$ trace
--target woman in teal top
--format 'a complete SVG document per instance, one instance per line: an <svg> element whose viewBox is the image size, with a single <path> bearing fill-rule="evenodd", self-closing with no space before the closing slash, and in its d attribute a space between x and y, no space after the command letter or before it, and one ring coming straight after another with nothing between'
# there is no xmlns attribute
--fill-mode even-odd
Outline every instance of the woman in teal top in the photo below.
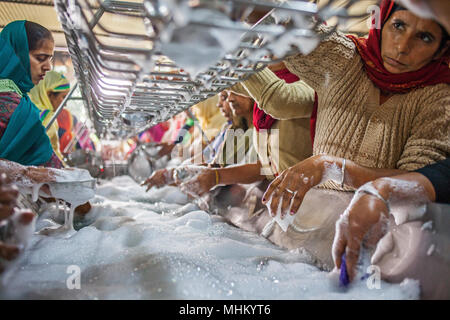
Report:
<svg viewBox="0 0 450 320"><path fill-rule="evenodd" d="M46 72L50 70L54 47L54 41L50 31L38 24L22 20L9 23L0 34L0 157L24 165L45 166L61 168L62 164L53 151L48 137L39 117L39 110L31 101L27 94L31 88L44 78Z"/></svg>

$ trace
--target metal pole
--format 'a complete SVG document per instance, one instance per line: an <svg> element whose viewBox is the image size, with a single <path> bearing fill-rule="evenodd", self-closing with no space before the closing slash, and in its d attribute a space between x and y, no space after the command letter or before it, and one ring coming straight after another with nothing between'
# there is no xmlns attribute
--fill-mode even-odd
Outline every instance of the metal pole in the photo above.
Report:
<svg viewBox="0 0 450 320"><path fill-rule="evenodd" d="M62 102L58 107L54 114L49 122L46 127L46 131L48 131L51 126L58 116L63 109L69 99L77 87L78 86L78 82L76 82Z"/></svg>
<svg viewBox="0 0 450 320"><path fill-rule="evenodd" d="M82 125L77 128L75 128L76 130L72 139L66 146L63 152L64 154L69 153L68 151L72 149L74 146L76 142L80 141L82 134L81 132L85 132L85 130L86 126L84 122Z"/></svg>
<svg viewBox="0 0 450 320"><path fill-rule="evenodd" d="M90 22L89 23L89 29L92 30L93 30L96 25L103 15L105 11L105 9L102 5L95 13L94 16ZM109 1L105 1L104 5L107 6L109 5Z"/></svg>
<svg viewBox="0 0 450 320"><path fill-rule="evenodd" d="M207 145L211 151L212 155L211 158L213 158L216 156L214 148L211 146L211 142L210 141L207 137L205 133L202 129L194 114L189 110L191 109L186 109L187 114L193 119L194 119L194 123L200 131L204 140L206 141Z"/></svg>

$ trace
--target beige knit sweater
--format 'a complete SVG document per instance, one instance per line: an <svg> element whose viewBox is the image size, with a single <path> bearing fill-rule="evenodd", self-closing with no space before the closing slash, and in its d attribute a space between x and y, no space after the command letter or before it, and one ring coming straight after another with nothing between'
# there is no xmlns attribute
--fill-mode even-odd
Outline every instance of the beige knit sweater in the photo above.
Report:
<svg viewBox="0 0 450 320"><path fill-rule="evenodd" d="M288 113L289 117L273 117L281 120L274 123L271 129L258 131L254 128L253 132L253 145L257 154L262 167L262 173L267 179L272 180L279 174L286 169L304 160L312 155L312 147L310 135L310 117L314 102L314 90L304 84L299 85L294 82L294 87L298 86L299 90L295 90L297 97L290 107L296 111L292 114ZM271 95L263 100L267 107L264 110L280 110L282 106L277 105L278 100L276 95ZM230 89L239 94L249 95L249 94L243 86L237 84ZM297 110L303 110L299 113Z"/></svg>
<svg viewBox="0 0 450 320"><path fill-rule="evenodd" d="M295 55L286 59L285 63L289 70L303 80L318 93L319 103L313 154L323 153L352 160L361 165L374 168L394 168L412 171L448 157L450 152L450 85L441 84L414 90L406 94L396 94L380 105L380 91L367 76L362 61L352 41L339 31L326 38L309 56ZM310 111L303 108L294 102L304 97L304 93L298 89L298 85L287 84L266 68L242 83L250 94L266 112L276 118L285 114L302 116ZM275 93L279 99L274 98Z"/></svg>

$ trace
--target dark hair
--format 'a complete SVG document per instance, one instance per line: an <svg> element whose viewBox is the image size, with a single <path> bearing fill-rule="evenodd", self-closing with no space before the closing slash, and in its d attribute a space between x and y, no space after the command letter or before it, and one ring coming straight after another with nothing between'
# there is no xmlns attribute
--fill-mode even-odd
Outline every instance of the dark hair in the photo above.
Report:
<svg viewBox="0 0 450 320"><path fill-rule="evenodd" d="M25 23L25 27L27 35L29 51L35 50L40 48L41 44L42 41L47 40L52 40L53 42L53 37L50 31L46 28L39 24L30 21L26 21Z"/></svg>
<svg viewBox="0 0 450 320"><path fill-rule="evenodd" d="M441 51L441 50L446 44L449 39L450 41L449 35L447 31L439 22L435 21L439 26L440 27L442 32L442 36L439 48L438 48L437 52ZM408 9L402 6L397 3L394 3L393 7L388 17L387 17L386 21L389 20L389 19L394 12L402 10L406 10L409 11Z"/></svg>

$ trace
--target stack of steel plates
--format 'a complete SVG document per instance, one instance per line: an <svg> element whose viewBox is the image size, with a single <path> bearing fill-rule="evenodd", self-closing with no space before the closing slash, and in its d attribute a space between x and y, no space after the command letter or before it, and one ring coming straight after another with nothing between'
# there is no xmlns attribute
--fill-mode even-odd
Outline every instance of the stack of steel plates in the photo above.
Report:
<svg viewBox="0 0 450 320"><path fill-rule="evenodd" d="M55 0L55 7L64 30L68 47L85 104L99 136L107 135L117 138L129 137L157 123L161 122L239 82L273 62L295 52L309 53L326 34L318 35L315 31L318 24L326 20L335 19L335 27L351 18L361 17L361 13L351 15L349 9L355 1L331 0L321 8L311 1L230 0L144 0L124 1L102 0Z"/></svg>

